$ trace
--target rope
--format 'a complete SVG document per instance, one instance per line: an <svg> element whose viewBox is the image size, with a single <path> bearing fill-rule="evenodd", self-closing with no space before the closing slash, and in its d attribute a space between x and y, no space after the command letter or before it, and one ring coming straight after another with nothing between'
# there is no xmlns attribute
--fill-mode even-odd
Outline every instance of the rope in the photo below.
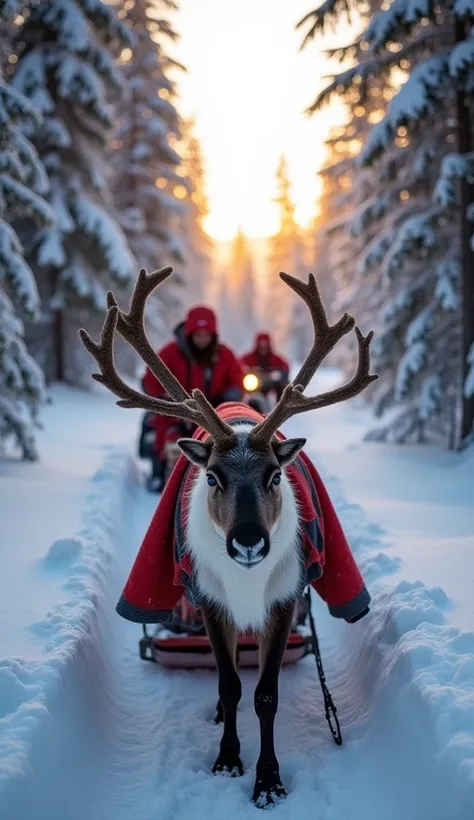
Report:
<svg viewBox="0 0 474 820"><path fill-rule="evenodd" d="M326 684L319 646L311 605L311 598L310 589L307 588L305 595L307 601L309 618L313 644L313 652L315 656L320 683L324 699L325 711L325 716L335 743L339 746L342 745L342 736L339 721L337 715L337 709L333 702L332 697Z"/></svg>

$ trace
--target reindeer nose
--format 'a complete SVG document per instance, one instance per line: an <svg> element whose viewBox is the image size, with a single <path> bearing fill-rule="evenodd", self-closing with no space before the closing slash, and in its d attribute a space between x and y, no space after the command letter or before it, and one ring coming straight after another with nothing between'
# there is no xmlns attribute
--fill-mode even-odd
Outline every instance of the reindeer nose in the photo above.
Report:
<svg viewBox="0 0 474 820"><path fill-rule="evenodd" d="M267 556L269 549L269 541L268 534L260 525L250 524L240 524L233 528L229 533L227 541L227 549L229 556L242 566L249 568L258 564Z"/></svg>
<svg viewBox="0 0 474 820"><path fill-rule="evenodd" d="M232 544L236 554L233 557L236 562L245 566L252 566L262 561L264 556L263 552L265 545L264 538L260 539L254 546L244 546L238 543L234 537Z"/></svg>

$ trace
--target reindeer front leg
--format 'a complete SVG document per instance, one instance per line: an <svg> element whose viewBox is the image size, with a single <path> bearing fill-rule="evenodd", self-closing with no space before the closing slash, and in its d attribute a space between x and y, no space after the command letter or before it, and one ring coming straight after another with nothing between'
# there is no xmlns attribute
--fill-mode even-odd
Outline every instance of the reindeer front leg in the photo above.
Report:
<svg viewBox="0 0 474 820"><path fill-rule="evenodd" d="M241 696L241 683L236 668L236 653L237 635L234 627L223 615L218 613L213 607L203 607L203 615L206 628L217 663L219 680L218 688L220 701L223 712L224 728L220 746L220 753L212 769L213 773L228 771L234 776L243 775L243 765L240 758L240 743L237 732L237 709Z"/></svg>
<svg viewBox="0 0 474 820"><path fill-rule="evenodd" d="M279 766L274 747L274 723L278 707L278 682L281 665L293 617L294 605L276 607L271 614L267 630L262 636L260 644L260 677L254 696L255 710L260 722L261 747L256 769L256 778L253 795L253 800L258 807L264 807L274 803L287 795L280 778Z"/></svg>

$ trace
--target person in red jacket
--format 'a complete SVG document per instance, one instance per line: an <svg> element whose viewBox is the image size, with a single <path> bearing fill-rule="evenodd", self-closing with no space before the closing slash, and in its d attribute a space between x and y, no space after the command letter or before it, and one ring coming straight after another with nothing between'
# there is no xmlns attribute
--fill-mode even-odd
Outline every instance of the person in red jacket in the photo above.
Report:
<svg viewBox="0 0 474 820"><path fill-rule="evenodd" d="M189 394L194 389L199 388L214 407L226 401L240 401L243 397L243 370L242 366L230 348L219 342L216 316L210 308L203 306L196 306L189 311L185 320L174 330L175 339L159 350L158 354ZM156 431L155 446L156 457L153 461L152 474L149 485L149 489L160 492L163 487L166 473L165 444L193 434L195 428L180 420L162 416L155 416L153 422ZM148 394L158 398L166 393L148 368L142 381L143 389Z"/></svg>
<svg viewBox="0 0 474 820"><path fill-rule="evenodd" d="M273 371L280 371L281 375L281 379L271 388L267 390L261 389L265 393L274 389L279 399L284 388L289 382L289 371L290 369L288 361L275 353L272 346L272 342L270 334L261 332L256 335L254 349L242 357L242 361L246 369L256 368L264 374L269 374Z"/></svg>

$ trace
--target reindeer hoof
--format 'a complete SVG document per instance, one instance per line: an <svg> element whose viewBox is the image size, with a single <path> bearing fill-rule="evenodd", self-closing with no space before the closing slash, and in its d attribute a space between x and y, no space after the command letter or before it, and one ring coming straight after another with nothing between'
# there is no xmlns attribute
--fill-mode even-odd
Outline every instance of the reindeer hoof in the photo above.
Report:
<svg viewBox="0 0 474 820"><path fill-rule="evenodd" d="M225 753L221 753L215 763L212 770L213 774L221 774L232 777L238 777L244 775L244 770L242 762L238 754Z"/></svg>
<svg viewBox="0 0 474 820"><path fill-rule="evenodd" d="M274 805L286 798L287 793L280 779L278 771L264 770L257 775L252 799L257 808L265 808L269 806Z"/></svg>

